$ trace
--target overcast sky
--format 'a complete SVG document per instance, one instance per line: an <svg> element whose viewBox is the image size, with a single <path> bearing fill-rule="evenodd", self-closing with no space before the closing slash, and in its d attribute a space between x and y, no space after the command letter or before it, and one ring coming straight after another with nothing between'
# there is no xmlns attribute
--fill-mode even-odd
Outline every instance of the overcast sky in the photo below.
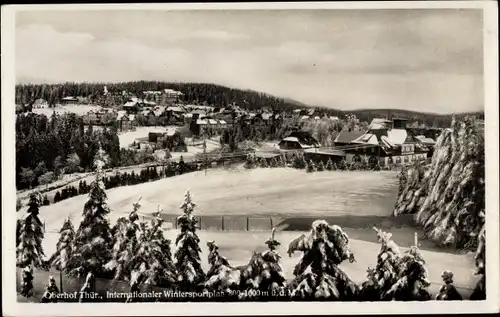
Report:
<svg viewBox="0 0 500 317"><path fill-rule="evenodd" d="M148 80L207 82L266 92L282 97L289 97L309 104L344 109L375 108L395 108L444 113L477 110L483 109L483 62L482 13L478 10L357 10L215 11L28 11L16 13L16 73L18 82L113 81Z"/></svg>

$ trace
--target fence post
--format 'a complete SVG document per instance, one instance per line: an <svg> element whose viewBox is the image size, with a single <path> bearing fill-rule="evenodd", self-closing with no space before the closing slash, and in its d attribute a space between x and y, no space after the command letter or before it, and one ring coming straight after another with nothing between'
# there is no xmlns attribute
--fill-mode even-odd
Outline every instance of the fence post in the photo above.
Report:
<svg viewBox="0 0 500 317"><path fill-rule="evenodd" d="M246 220L246 228L248 232L249 230L249 217L247 217Z"/></svg>
<svg viewBox="0 0 500 317"><path fill-rule="evenodd" d="M225 230L224 227L224 216L222 216L222 230L224 231Z"/></svg>
<svg viewBox="0 0 500 317"><path fill-rule="evenodd" d="M270 219L271 231L273 228L273 221L271 216Z"/></svg>

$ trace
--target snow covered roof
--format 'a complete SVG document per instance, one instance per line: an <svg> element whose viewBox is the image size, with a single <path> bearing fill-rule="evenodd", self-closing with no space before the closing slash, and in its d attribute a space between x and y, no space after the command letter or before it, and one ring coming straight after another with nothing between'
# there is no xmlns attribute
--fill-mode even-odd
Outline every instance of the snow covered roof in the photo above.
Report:
<svg viewBox="0 0 500 317"><path fill-rule="evenodd" d="M219 124L223 125L228 123L224 120L219 120Z"/></svg>
<svg viewBox="0 0 500 317"><path fill-rule="evenodd" d="M177 131L174 129L167 129L166 135L169 136L173 136Z"/></svg>
<svg viewBox="0 0 500 317"><path fill-rule="evenodd" d="M294 109L293 111L294 113L298 113L302 111L301 109Z"/></svg>
<svg viewBox="0 0 500 317"><path fill-rule="evenodd" d="M122 106L124 107L133 107L137 105L137 101L129 101Z"/></svg>
<svg viewBox="0 0 500 317"><path fill-rule="evenodd" d="M336 116L330 116L330 118L329 116L330 120L334 121L338 121L340 119Z"/></svg>
<svg viewBox="0 0 500 317"><path fill-rule="evenodd" d="M269 119L272 115L273 114L266 113L262 113L262 116L263 120L269 120Z"/></svg>
<svg viewBox="0 0 500 317"><path fill-rule="evenodd" d="M378 139L376 135L371 133L366 133L364 134L352 141L352 143L353 143L372 144L377 145L379 144Z"/></svg>
<svg viewBox="0 0 500 317"><path fill-rule="evenodd" d="M129 115L129 119L130 121L134 121L135 120L135 116L136 115L133 114Z"/></svg>
<svg viewBox="0 0 500 317"><path fill-rule="evenodd" d="M145 116L146 116L150 114L152 112L149 110L144 110L140 113Z"/></svg>
<svg viewBox="0 0 500 317"><path fill-rule="evenodd" d="M200 125L204 125L208 124L207 120L199 119L197 119L196 124Z"/></svg>
<svg viewBox="0 0 500 317"><path fill-rule="evenodd" d="M193 117L193 113L185 113L184 115L183 113L184 117L188 118L192 118Z"/></svg>
<svg viewBox="0 0 500 317"><path fill-rule="evenodd" d="M118 112L116 120L123 120L121 119L127 117L128 119L126 112L127 111L122 110L118 111Z"/></svg>
<svg viewBox="0 0 500 317"><path fill-rule="evenodd" d="M296 137L287 137L283 139L283 141L294 142L299 142L298 138Z"/></svg>
<svg viewBox="0 0 500 317"><path fill-rule="evenodd" d="M214 125L218 124L217 123L217 120L212 119L208 119L208 123Z"/></svg>
<svg viewBox="0 0 500 317"><path fill-rule="evenodd" d="M310 149L305 149L304 152L308 153L312 153L329 155L342 156L346 156L345 152L341 150L337 150L329 148L308 148Z"/></svg>
<svg viewBox="0 0 500 317"><path fill-rule="evenodd" d="M387 131L387 137L389 142L396 145L400 145L404 143L408 135L406 129L392 129Z"/></svg>
<svg viewBox="0 0 500 317"><path fill-rule="evenodd" d="M301 117L302 120L306 120L309 119L309 116L305 115Z"/></svg>
<svg viewBox="0 0 500 317"><path fill-rule="evenodd" d="M319 116L315 116L314 119L316 120L320 120L320 117Z"/></svg>
<svg viewBox="0 0 500 317"><path fill-rule="evenodd" d="M184 95L183 93L172 89L164 89L164 92L167 94L176 95L181 96L179 95Z"/></svg>
<svg viewBox="0 0 500 317"><path fill-rule="evenodd" d="M166 111L179 112L185 112L185 110L180 107L176 106L172 107L168 107L166 110Z"/></svg>

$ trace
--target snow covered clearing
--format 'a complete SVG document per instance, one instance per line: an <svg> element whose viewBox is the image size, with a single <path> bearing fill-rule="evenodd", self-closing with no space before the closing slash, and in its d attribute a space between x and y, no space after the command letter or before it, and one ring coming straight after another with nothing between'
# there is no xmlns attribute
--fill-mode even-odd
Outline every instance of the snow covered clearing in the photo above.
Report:
<svg viewBox="0 0 500 317"><path fill-rule="evenodd" d="M157 127L137 127L135 131L131 131L118 134L120 146L122 148L128 148L130 144L132 144L136 139L145 137L147 138L150 132L157 133L167 132L170 129L175 129L175 127L166 127L161 126Z"/></svg>
<svg viewBox="0 0 500 317"><path fill-rule="evenodd" d="M112 211L110 217L112 222L131 211L132 205L141 195L141 212L148 215L156 211L157 204L161 205L164 214L180 214L179 208L186 190L190 190L197 205L195 215L292 215L296 216L365 215L391 216L396 195L397 181L394 172L327 172L305 173L305 171L287 168L277 168L275 169L237 169L233 170L217 169L208 170L206 176L204 171L190 173L143 184L115 188L107 191L109 205ZM46 230L58 230L67 216L75 212L74 224L79 223L83 206L87 199L87 195L81 195L41 208L40 219L46 222ZM93 178L89 177L87 184Z"/></svg>
<svg viewBox="0 0 500 317"><path fill-rule="evenodd" d="M37 108L32 110L33 113L47 115L45 116L50 117L52 115L54 111L58 114L69 113L74 113L78 115L83 115L92 110L93 111L97 111L101 109L102 107L95 105L86 105L80 104L82 105L71 105L57 106L53 108Z"/></svg>

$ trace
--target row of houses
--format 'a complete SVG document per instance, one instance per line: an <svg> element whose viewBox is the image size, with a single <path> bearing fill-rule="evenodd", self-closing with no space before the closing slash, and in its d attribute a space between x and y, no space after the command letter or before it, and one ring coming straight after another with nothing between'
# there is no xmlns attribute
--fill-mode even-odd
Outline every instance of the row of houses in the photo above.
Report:
<svg viewBox="0 0 500 317"><path fill-rule="evenodd" d="M432 156L435 140L431 138L420 135L414 135L411 130L406 128L407 119L393 118L392 120L378 119L374 119L366 132L344 130L339 133L334 142L334 147L330 148L322 148L316 140L308 133L295 131L278 144L281 152L292 153L299 151L303 152L307 159L320 160L325 162L329 159L336 161L344 160L349 163L360 162L366 158L370 164L409 163L418 160L424 160Z"/></svg>

